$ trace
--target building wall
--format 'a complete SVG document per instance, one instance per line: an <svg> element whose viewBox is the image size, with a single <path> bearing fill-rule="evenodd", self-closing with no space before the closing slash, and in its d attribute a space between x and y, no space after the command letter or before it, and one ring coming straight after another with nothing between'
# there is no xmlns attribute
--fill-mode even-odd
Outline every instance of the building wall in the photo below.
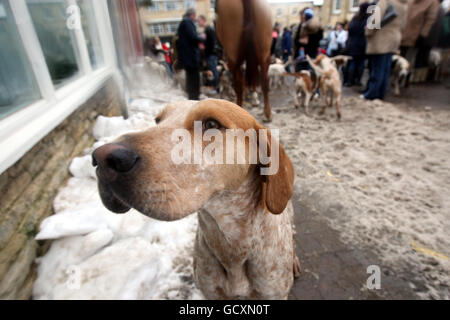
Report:
<svg viewBox="0 0 450 320"><path fill-rule="evenodd" d="M341 22L342 23L346 21L350 21L354 14L358 12L358 9L352 8L352 3L357 3L353 0L341 0L341 7L340 11L334 11L335 0L324 0L322 6L320 14L321 20L324 26L329 26L334 27L337 22ZM364 2L368 0L360 0L359 3Z"/></svg>
<svg viewBox="0 0 450 320"><path fill-rule="evenodd" d="M299 15L300 11L307 7L313 7L313 0L309 1L287 2L274 3L270 3L271 10L272 14L272 21L274 25L277 21L281 26L281 32L284 27L289 27L293 24L298 24L300 20L300 16Z"/></svg>
<svg viewBox="0 0 450 320"><path fill-rule="evenodd" d="M94 141L92 134L92 127L98 115L113 116L120 115L123 105L119 89L115 81L111 77L100 90L59 125L27 153L15 164L0 175L0 251L0 299L29 299L35 277L34 259L45 251L48 246L49 242L37 242L34 238L38 231L42 220L53 213L52 204L59 188L65 183L69 176L69 166L73 157L81 155L84 149L92 145Z"/></svg>
<svg viewBox="0 0 450 320"><path fill-rule="evenodd" d="M165 0L154 0L154 2L158 7L158 11L152 11L149 7L145 6L140 7L139 11L141 19L141 25L143 32L145 38L151 38L157 35L160 37L168 37L173 36L176 32L176 30L167 30L167 24L172 23L178 25L187 9L191 7L195 7L198 16L203 15L207 18L208 22L212 22L214 19L214 10L211 9L211 0L194 0L190 1L180 0L173 0L169 1ZM160 34L152 34L150 28L151 25L162 25L164 31ZM168 11L165 7L166 3L171 3L178 9Z"/></svg>

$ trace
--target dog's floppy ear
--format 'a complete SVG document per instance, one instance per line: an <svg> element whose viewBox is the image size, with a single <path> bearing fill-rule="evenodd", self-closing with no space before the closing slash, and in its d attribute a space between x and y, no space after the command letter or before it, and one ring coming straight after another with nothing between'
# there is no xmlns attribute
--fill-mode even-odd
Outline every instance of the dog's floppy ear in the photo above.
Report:
<svg viewBox="0 0 450 320"><path fill-rule="evenodd" d="M271 138L270 131L266 129L268 136L258 141L261 148L261 144L266 144L268 156L271 157L271 162L265 166L270 166L275 165L273 161L278 161L278 170L273 174L261 175L262 187L261 202L272 214L279 214L283 212L292 196L293 192L294 173L293 164L281 145L276 140ZM272 159L272 156L276 157L276 152L272 155L270 150L277 150L274 148L278 148L278 159ZM257 170L261 170L260 166Z"/></svg>

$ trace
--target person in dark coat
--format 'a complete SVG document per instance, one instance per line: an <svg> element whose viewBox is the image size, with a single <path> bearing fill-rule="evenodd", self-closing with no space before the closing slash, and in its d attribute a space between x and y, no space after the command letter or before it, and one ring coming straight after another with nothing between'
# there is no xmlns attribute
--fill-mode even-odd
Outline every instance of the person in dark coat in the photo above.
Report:
<svg viewBox="0 0 450 320"><path fill-rule="evenodd" d="M280 26L278 22L276 22L273 28L272 33L272 39L271 52L271 56L276 56L276 47L279 36L280 28Z"/></svg>
<svg viewBox="0 0 450 320"><path fill-rule="evenodd" d="M214 77L213 82L207 85L212 85L218 92L219 76L217 69L218 62L217 49L216 51L217 46L217 42L216 33L212 26L207 24L206 16L200 15L198 19L198 26L204 28L204 32L206 36L204 53L208 69L213 73Z"/></svg>
<svg viewBox="0 0 450 320"><path fill-rule="evenodd" d="M292 41L291 32L286 26L283 31L282 42L283 61L286 62L291 54L292 54Z"/></svg>
<svg viewBox="0 0 450 320"><path fill-rule="evenodd" d="M200 56L199 43L204 42L204 38L197 34L195 23L196 13L194 9L189 8L184 16L182 21L179 26L177 31L178 39L177 43L178 61L180 65L186 72L186 92L187 90L189 100L199 100L200 86Z"/></svg>
<svg viewBox="0 0 450 320"><path fill-rule="evenodd" d="M293 41L293 56L294 60L300 58L301 60L300 54L309 55L313 59L317 57L320 40L323 38L323 29L319 20L317 17L314 17L314 11L310 8L306 8L300 12L300 19L301 21L296 30ZM309 64L305 60L296 64L295 68L297 72L298 71L309 68Z"/></svg>
<svg viewBox="0 0 450 320"><path fill-rule="evenodd" d="M365 29L369 15L366 11L370 4L366 2L361 4L359 7L359 13L353 17L348 28L348 38L345 51L345 54L350 56L353 58L349 62L344 74L344 85L347 86L360 85L362 76L364 71L365 61L366 42Z"/></svg>

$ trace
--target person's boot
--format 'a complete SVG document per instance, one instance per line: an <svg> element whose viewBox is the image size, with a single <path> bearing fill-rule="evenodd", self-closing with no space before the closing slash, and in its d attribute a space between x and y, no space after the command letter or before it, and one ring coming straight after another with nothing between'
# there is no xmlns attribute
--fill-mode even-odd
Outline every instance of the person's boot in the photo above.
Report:
<svg viewBox="0 0 450 320"><path fill-rule="evenodd" d="M414 83L418 83L423 82L426 80L427 68L415 68L414 71L412 81Z"/></svg>
<svg viewBox="0 0 450 320"><path fill-rule="evenodd" d="M412 73L410 79L410 83L417 83L418 81L420 70L419 68L416 68L412 70Z"/></svg>
<svg viewBox="0 0 450 320"><path fill-rule="evenodd" d="M430 68L423 68L423 73L421 78L421 82L426 82L428 77L429 69Z"/></svg>

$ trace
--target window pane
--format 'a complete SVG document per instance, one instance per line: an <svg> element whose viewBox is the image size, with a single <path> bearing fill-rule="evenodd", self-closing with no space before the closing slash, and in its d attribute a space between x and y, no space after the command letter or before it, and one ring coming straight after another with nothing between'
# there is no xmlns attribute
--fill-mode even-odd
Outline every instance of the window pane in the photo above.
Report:
<svg viewBox="0 0 450 320"><path fill-rule="evenodd" d="M178 28L179 24L178 22L175 22L167 24L167 29L168 33L176 33Z"/></svg>
<svg viewBox="0 0 450 320"><path fill-rule="evenodd" d="M78 1L81 11L81 22L90 58L92 68L97 69L103 65L103 56L101 48L100 39L96 23L94 11L92 4L92 0L84 0Z"/></svg>
<svg viewBox="0 0 450 320"><path fill-rule="evenodd" d="M40 99L40 96L38 88L18 32L8 1L4 0L0 0L0 119Z"/></svg>
<svg viewBox="0 0 450 320"><path fill-rule="evenodd" d="M68 6L66 2L62 0L27 0L29 10L34 26L36 32L40 42L51 77L53 82L57 87L68 80L73 78L79 75L79 69L77 61L79 61L79 55L75 48L75 38L72 31L68 29L66 22L66 11Z"/></svg>

